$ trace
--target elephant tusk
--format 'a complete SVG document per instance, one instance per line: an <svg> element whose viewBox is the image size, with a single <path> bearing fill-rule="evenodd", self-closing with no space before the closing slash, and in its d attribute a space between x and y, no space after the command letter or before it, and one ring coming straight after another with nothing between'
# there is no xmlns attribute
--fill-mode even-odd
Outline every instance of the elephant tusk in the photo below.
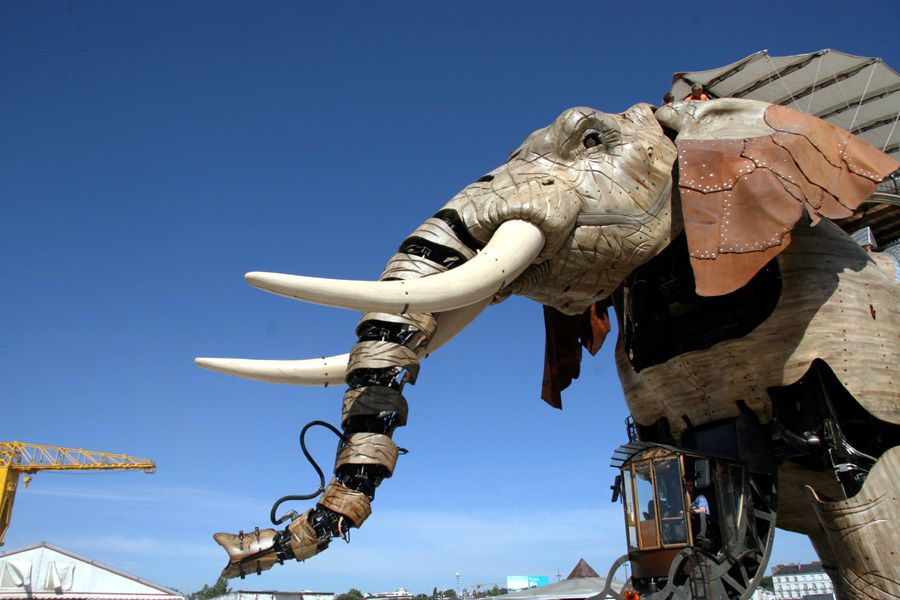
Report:
<svg viewBox="0 0 900 600"><path fill-rule="evenodd" d="M460 271L479 260L486 265L464 274L463 280L476 284L484 272L491 273L490 268L509 278L492 284L486 297L467 296L462 307L443 311L437 315L438 326L433 338L418 354L422 357L442 346L459 333L486 308L495 293L527 267L543 246L544 235L533 225L520 221L512 221L501 226L480 254L454 271ZM231 358L196 358L194 363L203 368L228 375L260 381L306 386L344 385L349 353L317 359L295 360L262 360ZM350 282L270 274L258 274L318 282L332 282L345 285L360 284L367 286L381 286L399 282ZM514 240L520 245L525 242L518 264L509 265L516 252ZM458 302L460 295L453 281L445 279L443 285L458 292L451 296ZM466 290L470 295L482 288L470 284ZM440 276L435 275L427 279L435 279ZM386 310L381 305L375 309Z"/></svg>
<svg viewBox="0 0 900 600"><path fill-rule="evenodd" d="M345 384L349 353L316 359L298 360L262 360L227 358L196 358L195 363L202 368L221 373L238 377L260 381L305 386L324 386ZM484 310L490 302L490 298L475 304L443 313L437 316L438 328L433 338L419 354L423 357L446 343L461 331Z"/></svg>
<svg viewBox="0 0 900 600"><path fill-rule="evenodd" d="M196 358L194 363L205 369L233 376L267 382L309 386L344 385L349 354L343 354L319 359L295 360L261 360L230 358Z"/></svg>
<svg viewBox="0 0 900 600"><path fill-rule="evenodd" d="M415 312L444 312L473 304L493 296L525 270L538 255L544 246L545 236L538 227L525 221L514 220L505 222L499 227L483 250L468 262L450 271L416 279L372 282L339 280L260 272L246 273L245 278L248 283L266 291L312 303L363 311L379 311L400 313Z"/></svg>

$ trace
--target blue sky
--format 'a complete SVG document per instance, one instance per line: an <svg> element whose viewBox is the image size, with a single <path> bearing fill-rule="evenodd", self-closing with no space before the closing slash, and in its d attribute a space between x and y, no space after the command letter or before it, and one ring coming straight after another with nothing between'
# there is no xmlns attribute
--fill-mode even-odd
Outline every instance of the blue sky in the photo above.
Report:
<svg viewBox="0 0 900 600"><path fill-rule="evenodd" d="M157 460L158 474L40 474L18 496L5 550L47 541L187 592L213 581L226 561L210 534L267 525L270 502L283 495L308 493L317 485L297 446L298 428L311 419L339 420L342 389L296 388L238 380L196 369L193 356L301 358L346 352L354 342L355 313L292 302L251 289L241 279L245 271L262 270L350 278L375 278L403 237L465 185L500 163L523 138L570 106L587 105L614 113L640 101L658 102L675 71L714 68L766 47L775 55L831 48L900 64L897 2L719 3L377 3L223 2L0 2L0 275L5 284L0 300L4 343L0 345L0 438L129 453ZM411 406L409 423L395 438L411 451L378 491L373 515L348 546L336 541L326 554L234 584L242 589L389 590L401 585L419 591L476 582L504 582L506 575L565 575L582 556L600 572L625 549L621 510L609 502L609 455L623 439L626 413L609 346L584 365L582 378L564 393L564 411L552 410L539 399L543 344L541 309L528 301L512 299L485 312L468 331L423 363L419 383L405 391ZM806 540L779 531L773 563L814 557ZM311 433L313 452L328 466L335 445L330 433Z"/></svg>

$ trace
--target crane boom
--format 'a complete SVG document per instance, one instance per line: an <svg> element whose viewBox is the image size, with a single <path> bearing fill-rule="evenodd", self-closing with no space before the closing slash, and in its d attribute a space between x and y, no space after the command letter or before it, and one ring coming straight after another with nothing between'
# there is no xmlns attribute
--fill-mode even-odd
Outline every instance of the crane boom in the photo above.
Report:
<svg viewBox="0 0 900 600"><path fill-rule="evenodd" d="M13 441L14 442L0 442L0 494L0 546L4 535L10 524L12 510L20 473L31 474L41 471L76 470L142 470L146 473L154 473L157 465L149 459L132 457L124 454L109 453Z"/></svg>
<svg viewBox="0 0 900 600"><path fill-rule="evenodd" d="M7 467L26 473L33 473L40 470L95 470L118 469L139 469L152 472L156 469L155 463L149 459L132 457L124 454L118 454L19 442L0 442L0 468Z"/></svg>

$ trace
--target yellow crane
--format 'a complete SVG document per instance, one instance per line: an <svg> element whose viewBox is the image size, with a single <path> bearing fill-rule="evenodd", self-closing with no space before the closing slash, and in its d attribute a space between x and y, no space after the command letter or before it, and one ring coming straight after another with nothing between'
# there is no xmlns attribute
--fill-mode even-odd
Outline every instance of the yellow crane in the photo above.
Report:
<svg viewBox="0 0 900 600"><path fill-rule="evenodd" d="M20 474L30 475L40 471L77 470L142 470L146 473L154 473L157 465L149 459L137 458L125 455L19 442L0 442L0 482L3 486L0 490L0 545L3 545L3 537L10 524L12 510ZM25 477L26 487L31 478Z"/></svg>

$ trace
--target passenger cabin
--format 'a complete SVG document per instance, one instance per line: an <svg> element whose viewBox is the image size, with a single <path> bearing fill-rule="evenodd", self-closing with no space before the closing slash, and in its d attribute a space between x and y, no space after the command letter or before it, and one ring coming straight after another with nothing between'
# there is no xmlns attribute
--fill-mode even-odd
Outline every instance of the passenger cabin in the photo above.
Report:
<svg viewBox="0 0 900 600"><path fill-rule="evenodd" d="M698 453L664 445L635 441L620 447L615 453L612 466L622 471L614 486L614 500L621 497L625 518L629 559L632 566L632 576L635 580L667 578L679 552L687 548L713 555L723 552L736 556L745 551L747 543L753 541L746 539L748 480L744 466L729 458Z"/></svg>

